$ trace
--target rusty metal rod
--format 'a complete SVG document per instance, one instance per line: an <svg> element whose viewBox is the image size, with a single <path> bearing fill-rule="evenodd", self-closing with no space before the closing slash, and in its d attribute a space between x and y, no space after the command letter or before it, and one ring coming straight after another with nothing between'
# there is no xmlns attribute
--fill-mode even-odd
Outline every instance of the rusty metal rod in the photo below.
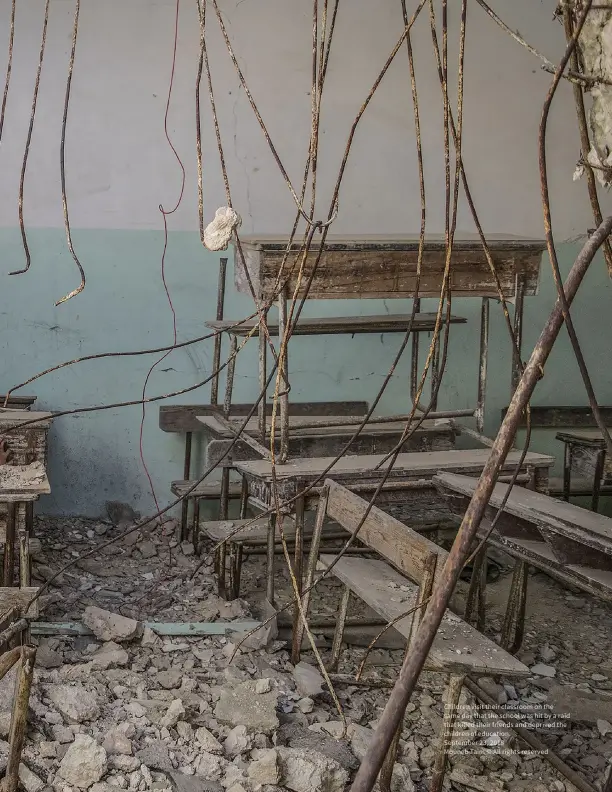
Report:
<svg viewBox="0 0 612 792"><path fill-rule="evenodd" d="M406 657L397 680L351 788L351 792L371 792L391 741L413 691L464 565L493 490L496 478L513 443L521 417L538 382L544 373L544 366L563 325L564 313L561 301L557 299L513 395L490 455L481 474L473 496L467 509L455 540L416 636L410 655ZM567 305L571 304L595 254L612 231L612 216L609 216L599 227L585 244L572 266L564 285L564 289Z"/></svg>
<svg viewBox="0 0 612 792"><path fill-rule="evenodd" d="M489 298L482 298L481 311L480 344L479 367L477 399L476 422L477 431L481 436L484 432L484 423L486 396L486 389L489 341L490 311Z"/></svg>

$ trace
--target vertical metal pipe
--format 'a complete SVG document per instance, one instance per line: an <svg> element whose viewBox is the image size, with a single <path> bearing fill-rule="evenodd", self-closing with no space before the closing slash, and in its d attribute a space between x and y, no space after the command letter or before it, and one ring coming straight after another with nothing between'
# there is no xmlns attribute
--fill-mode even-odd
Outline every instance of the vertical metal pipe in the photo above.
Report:
<svg viewBox="0 0 612 792"><path fill-rule="evenodd" d="M4 571L3 576L4 580L3 585L11 588L14 584L14 557L16 533L15 516L15 503L9 501L6 505L6 533L4 551Z"/></svg>
<svg viewBox="0 0 612 792"><path fill-rule="evenodd" d="M439 335L435 343L431 366L431 408L434 412L437 408L438 402L438 386L440 374L440 337Z"/></svg>
<svg viewBox="0 0 612 792"><path fill-rule="evenodd" d="M261 437L261 442L265 444L266 430L267 402L267 340L264 330L263 323L267 321L268 311L262 313L262 320L259 326L259 389L262 397L258 405L258 417L259 433Z"/></svg>
<svg viewBox="0 0 612 792"><path fill-rule="evenodd" d="M219 373L221 354L222 338L223 334L219 331L215 337L214 342L213 365L213 376L211 380L211 393L210 398L211 404L218 404ZM217 301L216 320L221 321L224 317L224 307L226 284L227 258L220 258L218 289Z"/></svg>
<svg viewBox="0 0 612 792"><path fill-rule="evenodd" d="M563 497L564 501L569 502L571 493L571 479L572 467L573 447L571 443L567 442L566 441L564 451L563 483Z"/></svg>
<svg viewBox="0 0 612 792"><path fill-rule="evenodd" d="M30 537L28 532L24 526L21 526L19 530L19 587L29 587L31 583L30 544Z"/></svg>
<svg viewBox="0 0 612 792"><path fill-rule="evenodd" d="M486 391L487 370L488 358L489 334L489 317L490 309L489 298L483 297L481 307L480 340L479 373L478 380L476 419L476 429L480 434L484 434L484 426Z"/></svg>
<svg viewBox="0 0 612 792"><path fill-rule="evenodd" d="M514 313L514 333L518 350L513 347L512 358L512 393L516 389L521 375L522 362L521 360L522 340L523 318L524 310L525 276L521 274L517 274L516 279L516 293Z"/></svg>
<svg viewBox="0 0 612 792"><path fill-rule="evenodd" d="M544 367L564 322L563 307L558 299L546 322L513 396L477 485L420 626L409 657L405 659L389 699L349 792L371 792L380 768L413 691L449 602L492 493L496 479L511 448L524 410L542 374ZM590 237L576 258L564 283L565 302L570 306L597 251L612 231L612 216L607 218Z"/></svg>
<svg viewBox="0 0 612 792"><path fill-rule="evenodd" d="M282 390L279 400L280 404L281 433L279 459L279 463L283 465L286 462L288 454L289 430L289 387L288 364L288 343L286 343L282 364L281 384ZM284 290L279 296L278 300L279 320L279 357L283 342L284 337L287 329L287 302Z"/></svg>
<svg viewBox="0 0 612 792"><path fill-rule="evenodd" d="M247 514L248 502L248 495L249 491L248 484L248 480L246 476L242 476L241 489L240 504L239 519L245 519Z"/></svg>
<svg viewBox="0 0 612 792"><path fill-rule="evenodd" d="M227 370L227 375L226 388L224 402L224 416L228 419L231 410L232 398L236 360L238 345L238 341L237 336L232 334L230 337L230 355Z"/></svg>

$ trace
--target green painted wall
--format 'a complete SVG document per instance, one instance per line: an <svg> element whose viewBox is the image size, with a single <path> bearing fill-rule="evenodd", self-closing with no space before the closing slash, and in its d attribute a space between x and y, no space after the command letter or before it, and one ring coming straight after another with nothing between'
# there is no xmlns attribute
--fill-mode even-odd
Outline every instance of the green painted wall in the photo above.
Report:
<svg viewBox="0 0 612 792"><path fill-rule="evenodd" d="M159 275L163 233L151 231L74 231L74 243L88 276L84 294L56 308L53 303L79 282L62 230L30 229L29 236L34 261L29 274L11 278L2 276L0 389L4 390L58 363L88 354L139 349L172 343L171 315ZM39 504L44 512L97 515L108 499L126 500L145 513L153 507L139 452L140 406L62 417L55 422L50 437L50 475L53 493ZM293 398L304 400L374 398L402 338L395 335L293 339L291 344L290 365ZM21 391L37 394L40 409L63 410L139 398L148 368L158 355L91 361L46 376ZM203 322L215 314L219 257L203 250L196 233L170 232L166 266L167 283L176 309L179 341L204 334ZM575 322L601 403L612 404L612 375L607 364L611 339L610 283L602 261L597 259L574 305ZM474 406L478 360L479 301L456 299L453 311L468 318L468 325L452 327L448 365L441 392L440 408ZM144 453L161 505L169 501L169 481L182 477L182 442L158 430L158 403L146 409ZM153 373L147 390L149 397L185 388L205 378L211 371L212 340L175 351ZM586 404L586 400L564 331L534 397L533 404ZM487 431L493 434L509 393L509 347L499 306L492 303L491 343L487 399ZM555 299L550 269L545 259L540 296L526 301L524 338L526 351L532 346ZM410 301L321 302L306 305L304 316L410 311ZM257 394L257 345L254 341L241 353L236 372L235 401L249 401ZM409 356L405 356L381 402L380 415L409 410ZM18 229L0 229L3 273L22 266L23 256ZM226 317L243 317L252 311L250 300L235 294L230 266ZM532 449L557 455L560 450L552 432L536 432ZM176 398L172 402L208 402L209 385ZM579 246L568 244L558 246L562 270L567 271Z"/></svg>

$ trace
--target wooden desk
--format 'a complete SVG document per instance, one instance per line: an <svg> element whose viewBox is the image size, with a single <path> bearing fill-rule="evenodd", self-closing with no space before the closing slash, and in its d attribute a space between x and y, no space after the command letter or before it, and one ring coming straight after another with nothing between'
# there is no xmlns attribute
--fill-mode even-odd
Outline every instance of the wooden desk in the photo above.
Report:
<svg viewBox="0 0 612 792"><path fill-rule="evenodd" d="M380 481L385 474L385 455L364 455L360 456L345 456L338 460L334 458L297 459L276 468L274 478L271 462L262 460L237 462L236 469L242 474L249 500L255 508L267 511L274 505L274 488L276 487L282 514L294 514L296 525L296 566L302 566L300 537L303 533L304 511L317 507L320 492L326 477L357 492L360 486L368 488ZM400 454L377 500L377 505L387 511L388 502L397 505L406 507L400 518L410 522L415 528L438 521L449 513L443 497L438 494L433 483L434 476L441 470L475 476L480 474L490 454L490 449L407 453ZM536 488L546 492L550 467L554 464L554 457L528 452L523 463L523 470L530 471ZM276 514L270 516L268 534L267 589L268 601L274 602L274 557ZM521 451L508 453L502 472L513 472L520 461Z"/></svg>

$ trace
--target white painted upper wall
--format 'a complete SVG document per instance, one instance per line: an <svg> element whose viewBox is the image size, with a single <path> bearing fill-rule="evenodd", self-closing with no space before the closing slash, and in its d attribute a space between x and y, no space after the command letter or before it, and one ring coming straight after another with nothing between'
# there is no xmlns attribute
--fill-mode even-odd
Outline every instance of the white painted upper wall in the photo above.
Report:
<svg viewBox="0 0 612 792"><path fill-rule="evenodd" d="M82 0L66 145L66 171L71 218L74 228L160 229L159 204L174 206L180 185L180 170L164 135L163 119L172 59L175 0ZM474 1L469 3L465 89L464 160L485 231L542 236L537 157L537 133L542 104L552 76L541 71L539 61L498 29ZM299 191L310 134L311 4L303 0L218 0L239 61L281 158ZM344 181L335 233L417 231L420 215L415 144L406 51L402 48L359 126ZM341 0L323 105L319 181L320 213L325 215L351 122L403 29L400 0ZM238 81L209 1L209 49L234 204L244 219L243 231L288 233L296 210ZM49 31L25 193L25 224L34 227L62 226L59 172L60 131L74 8L74 0L51 0ZM18 186L37 62L44 1L18 2L12 79L0 152L0 225L16 226ZM180 0L178 57L168 130L188 172L184 202L168 222L172 230L197 230L194 100L199 32L195 0ZM548 156L554 227L559 241L582 233L592 225L584 182L571 182L579 148L570 84L560 87L549 119ZM427 14L422 13L413 34L421 109L427 183L428 230L441 231L444 225L444 182L441 93L435 69ZM554 62L565 49L562 26L552 18L555 0L491 0L496 10ZM202 85L205 210L207 220L225 200L204 78ZM11 0L0 0L0 73L5 70ZM456 67L459 2L450 3L452 67ZM471 219L463 206L458 228L471 230Z"/></svg>

